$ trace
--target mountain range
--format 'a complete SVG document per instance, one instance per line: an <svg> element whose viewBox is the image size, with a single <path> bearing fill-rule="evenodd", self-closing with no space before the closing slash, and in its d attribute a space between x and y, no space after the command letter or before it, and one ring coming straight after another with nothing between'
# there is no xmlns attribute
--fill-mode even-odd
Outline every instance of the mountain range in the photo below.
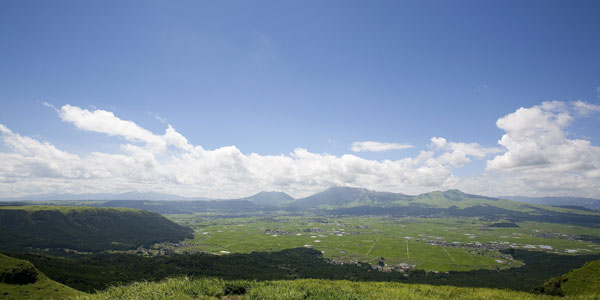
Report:
<svg viewBox="0 0 600 300"><path fill-rule="evenodd" d="M332 187L324 191L304 198L298 199L290 203L291 206L295 206L303 208L328 207L347 207L367 205L374 206L385 206L400 201L412 200L413 196L406 195L401 193L379 192L361 188L341 187Z"/></svg>
<svg viewBox="0 0 600 300"><path fill-rule="evenodd" d="M504 196L500 198L521 202L540 204L544 205L561 206L569 207L576 206L582 207L593 210L600 211L600 200L596 199L579 197L534 197L512 196Z"/></svg>
<svg viewBox="0 0 600 300"><path fill-rule="evenodd" d="M268 192L264 191L251 196L242 198L236 200L243 200L250 201L255 204L261 206L286 206L292 203L295 199L289 195L283 192L272 191Z"/></svg>
<svg viewBox="0 0 600 300"><path fill-rule="evenodd" d="M157 204L151 202L178 202L170 204L163 203L162 206L185 206L187 209L168 209L169 212L158 211L162 213L179 213L185 211L204 209L258 209L262 207L309 209L335 209L361 207L423 207L448 209L453 207L463 209L475 206L488 206L517 211L530 211L547 206L553 206L563 209L600 211L600 200L588 198L568 197L532 197L510 196L496 198L464 193L458 190L435 191L414 196L398 193L374 191L362 188L346 187L332 187L323 191L307 197L296 199L285 193L276 191L262 192L246 197L234 199L214 199L199 197L185 197L171 194L130 192L117 194L104 193L98 194L46 194L0 199L0 201L73 201L77 200L106 201L101 206L132 207L150 209ZM134 202L143 199L144 203Z"/></svg>

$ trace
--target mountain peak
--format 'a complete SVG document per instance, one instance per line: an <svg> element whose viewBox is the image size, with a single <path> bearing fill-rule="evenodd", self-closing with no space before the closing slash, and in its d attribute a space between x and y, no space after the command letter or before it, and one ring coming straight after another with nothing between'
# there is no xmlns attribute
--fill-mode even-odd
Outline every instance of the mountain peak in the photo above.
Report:
<svg viewBox="0 0 600 300"><path fill-rule="evenodd" d="M327 189L321 192L322 193L379 193L365 188L352 187L348 186L332 186Z"/></svg>
<svg viewBox="0 0 600 300"><path fill-rule="evenodd" d="M287 204L295 199L286 193L279 191L263 191L245 198L240 199L242 200L248 200L258 205L269 206L279 206Z"/></svg>
<svg viewBox="0 0 600 300"><path fill-rule="evenodd" d="M456 189L450 189L448 190L447 190L441 193L455 195L468 195L460 190Z"/></svg>
<svg viewBox="0 0 600 300"><path fill-rule="evenodd" d="M319 193L295 201L294 204L300 207L311 207L315 208L322 205L329 206L349 206L347 207L366 205L387 205L393 202L401 200L406 200L412 197L399 193L383 192L379 192L361 188L342 186L333 186Z"/></svg>
<svg viewBox="0 0 600 300"><path fill-rule="evenodd" d="M450 201L454 202L469 201L495 201L500 199L485 196L469 194L463 192L457 189L451 189L444 191L435 191L427 193L422 194L417 196L417 199L423 200L434 201Z"/></svg>
<svg viewBox="0 0 600 300"><path fill-rule="evenodd" d="M323 192L330 191L345 191L364 192L374 192L365 188L352 187L348 186L332 186L327 189Z"/></svg>
<svg viewBox="0 0 600 300"><path fill-rule="evenodd" d="M262 191L250 197L261 195L276 195L285 196L291 198L293 198L286 193L281 191Z"/></svg>

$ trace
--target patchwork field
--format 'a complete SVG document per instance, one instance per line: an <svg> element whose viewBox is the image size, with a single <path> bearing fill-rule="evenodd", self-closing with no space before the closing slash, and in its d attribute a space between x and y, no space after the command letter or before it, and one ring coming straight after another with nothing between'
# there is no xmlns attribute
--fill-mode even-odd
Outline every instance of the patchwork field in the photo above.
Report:
<svg viewBox="0 0 600 300"><path fill-rule="evenodd" d="M600 253L600 233L595 229L568 225L528 222L518 223L518 227L496 227L490 226L501 222L482 221L476 218L408 218L394 219L378 217L343 218L328 218L316 216L286 216L262 218L212 218L206 215L168 215L171 220L195 228L194 238L175 245L164 244L160 245L176 252L204 252L222 255L233 253L249 253L255 251L275 251L298 247L309 247L322 251L324 257L338 263L366 262L386 268L414 268L441 272L480 269L494 269L521 266L521 263L497 251L509 247L541 250L569 254L585 254Z"/></svg>

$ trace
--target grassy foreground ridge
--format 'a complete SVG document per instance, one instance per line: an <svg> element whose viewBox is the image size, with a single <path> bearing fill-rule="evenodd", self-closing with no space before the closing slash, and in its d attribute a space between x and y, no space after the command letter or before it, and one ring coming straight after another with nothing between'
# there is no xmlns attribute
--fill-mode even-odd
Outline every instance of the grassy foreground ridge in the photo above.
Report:
<svg viewBox="0 0 600 300"><path fill-rule="evenodd" d="M600 260L587 262L583 267L572 270L568 273L551 279L545 282L543 286L536 288L536 291L544 294L561 296L568 295L586 295L591 298L600 299Z"/></svg>
<svg viewBox="0 0 600 300"><path fill-rule="evenodd" d="M51 280L37 270L32 264L27 261L13 258L0 254L0 299L58 299L73 298L83 293L59 283Z"/></svg>
<svg viewBox="0 0 600 300"><path fill-rule="evenodd" d="M594 294L600 297L600 260L597 261L589 262L581 268L574 270L563 276L563 278L566 278L562 286L564 293L568 295Z"/></svg>
<svg viewBox="0 0 600 300"><path fill-rule="evenodd" d="M413 299L487 299L507 300L518 299L530 300L545 299L593 299L586 295L567 296L562 298L514 291L482 288L461 288L446 286L434 286L418 284L408 284L385 282L359 282L306 279L287 281L268 281L264 282L248 281L226 281L214 278L207 278L193 279L186 277L169 279L156 283L140 282L125 286L115 287L93 295L77 297L77 299L93 300L98 299L175 299L179 300L196 299L261 299L270 300L321 299L404 299L408 300Z"/></svg>

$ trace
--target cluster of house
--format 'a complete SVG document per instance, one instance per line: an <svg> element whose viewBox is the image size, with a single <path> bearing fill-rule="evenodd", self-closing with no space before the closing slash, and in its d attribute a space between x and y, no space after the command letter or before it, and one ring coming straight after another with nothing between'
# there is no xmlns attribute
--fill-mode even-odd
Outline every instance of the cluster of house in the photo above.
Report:
<svg viewBox="0 0 600 300"><path fill-rule="evenodd" d="M276 230L266 229L264 233L266 234L277 235L290 235L293 233L288 231Z"/></svg>
<svg viewBox="0 0 600 300"><path fill-rule="evenodd" d="M394 271L399 272L405 272L412 269L416 267L414 264L402 263L395 265L390 265L386 264L382 265L373 265L366 263L360 262L356 260L347 261L328 259L327 262L332 264L339 265L343 265L347 264L359 266L365 264L369 265L374 270L382 272L390 272Z"/></svg>
<svg viewBox="0 0 600 300"><path fill-rule="evenodd" d="M326 259L326 262L337 265L346 265L348 264L353 265L357 265L359 266L366 263L363 263L356 260L345 261L341 260L330 259Z"/></svg>
<svg viewBox="0 0 600 300"><path fill-rule="evenodd" d="M541 232L538 230L533 230L533 233L530 234L531 236L536 237L550 239L562 239L572 241L578 241L578 238L575 236L562 233L550 232Z"/></svg>
<svg viewBox="0 0 600 300"><path fill-rule="evenodd" d="M304 232L311 233L318 233L323 232L326 230L319 228L308 228L304 229Z"/></svg>
<svg viewBox="0 0 600 300"><path fill-rule="evenodd" d="M495 251L509 249L529 249L533 250L535 249L542 250L548 252L565 253L574 254L580 252L579 250L571 249L563 250L555 249L549 245L533 245L529 244L519 245L514 243L504 242L493 242L489 243L471 242L467 243L459 242L449 242L437 240L429 240L425 243L432 245L439 246L461 248L470 248L478 250L489 251Z"/></svg>
<svg viewBox="0 0 600 300"><path fill-rule="evenodd" d="M289 235L293 234L293 233L289 231L279 230L270 229L266 229L264 232L265 234L278 235ZM346 234L358 234L358 232L347 232L346 233L344 229L335 229L331 231L331 234L338 236L342 236ZM326 229L318 228L307 228L302 230L305 233L323 233L327 231ZM299 233L298 233L295 235L303 235ZM319 235L320 237L324 237L324 235Z"/></svg>
<svg viewBox="0 0 600 300"><path fill-rule="evenodd" d="M417 266L413 264L402 263L395 265L390 265L386 264L382 266L380 265L371 265L372 269L377 270L381 272L390 272L394 271L399 272L405 272L410 270L416 267Z"/></svg>
<svg viewBox="0 0 600 300"><path fill-rule="evenodd" d="M425 242L430 245L439 246L449 247L462 248L470 248L479 250L490 251L504 250L505 249L514 248L513 245L506 243L488 243L472 242L466 243L460 242L454 241L456 242L449 242L437 240L430 240Z"/></svg>

